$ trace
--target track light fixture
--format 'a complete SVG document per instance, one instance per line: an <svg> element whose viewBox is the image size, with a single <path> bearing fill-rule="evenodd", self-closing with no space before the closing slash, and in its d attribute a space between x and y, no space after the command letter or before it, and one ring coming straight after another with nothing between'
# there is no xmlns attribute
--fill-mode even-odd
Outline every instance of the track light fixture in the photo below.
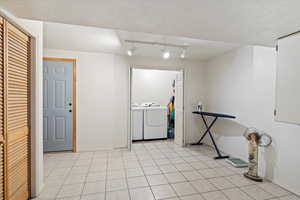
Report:
<svg viewBox="0 0 300 200"><path fill-rule="evenodd" d="M188 45L187 44L181 45L167 43L155 42L142 41L132 40L125 40L125 44L126 43L130 45L138 44L143 45L150 45L163 47L162 53L162 57L165 59L169 59L171 55L169 48L170 49L179 49L180 51L180 55L179 53L180 58L184 59L186 56L186 50L188 47ZM136 49L136 47L134 46L131 48L127 49L127 55L129 56L133 56Z"/></svg>

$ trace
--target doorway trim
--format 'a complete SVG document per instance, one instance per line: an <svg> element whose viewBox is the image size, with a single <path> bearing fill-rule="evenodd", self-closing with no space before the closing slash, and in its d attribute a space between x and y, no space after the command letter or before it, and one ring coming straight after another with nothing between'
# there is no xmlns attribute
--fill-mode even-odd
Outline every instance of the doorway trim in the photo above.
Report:
<svg viewBox="0 0 300 200"><path fill-rule="evenodd" d="M152 66L138 65L133 65L135 66L130 66L129 69L128 83L129 87L128 93L129 97L128 106L128 118L129 116L128 125L128 143L127 147L129 151L131 151L132 145L132 112L131 108L132 100L132 73L133 69L155 70L167 71L171 71L182 72L183 74L183 121L183 146L186 146L186 135L185 124L186 120L185 101L186 101L185 90L186 78L185 80L186 70L182 67L175 68L160 66L156 66L150 67Z"/></svg>
<svg viewBox="0 0 300 200"><path fill-rule="evenodd" d="M72 75L73 75L72 83L73 101L73 105L72 110L73 108L72 117L72 123L73 121L72 130L72 138L73 136L72 145L72 152L77 152L77 86L76 82L77 74L76 68L77 69L76 63L76 59L68 58L47 57L44 57L43 60L54 61L61 61L72 62L73 64L73 71Z"/></svg>

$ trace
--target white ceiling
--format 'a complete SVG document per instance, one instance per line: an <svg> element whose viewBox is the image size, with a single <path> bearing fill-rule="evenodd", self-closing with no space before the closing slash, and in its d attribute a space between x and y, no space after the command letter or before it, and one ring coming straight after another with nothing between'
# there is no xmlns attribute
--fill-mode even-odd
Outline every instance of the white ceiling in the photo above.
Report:
<svg viewBox="0 0 300 200"><path fill-rule="evenodd" d="M125 55L127 50L133 46L125 42L125 40L135 40L153 42L169 43L177 45L187 45L188 47L186 51L186 59L193 60L205 60L223 53L239 46L240 45L220 42L216 42L180 37L165 36L152 34L122 31L116 31L111 29L107 29L83 26L44 22L44 44L45 48L80 51L97 52L103 52L121 54ZM162 53L162 46L148 45L134 44L136 51L134 52L134 56L140 56L161 57ZM171 58L173 57L178 58L183 49L178 48L167 48L171 53Z"/></svg>
<svg viewBox="0 0 300 200"><path fill-rule="evenodd" d="M121 44L119 38L117 34L114 30L82 26L65 24L55 23L50 23L46 22L44 25L44 47L54 49L73 50L78 51L99 52L116 53L120 52Z"/></svg>
<svg viewBox="0 0 300 200"><path fill-rule="evenodd" d="M300 0L84 0L1 0L0 6L20 17L46 21L74 24L139 32L151 33L165 35L172 35L207 40L219 41L249 44L274 45L275 39L283 35L300 30Z"/></svg>

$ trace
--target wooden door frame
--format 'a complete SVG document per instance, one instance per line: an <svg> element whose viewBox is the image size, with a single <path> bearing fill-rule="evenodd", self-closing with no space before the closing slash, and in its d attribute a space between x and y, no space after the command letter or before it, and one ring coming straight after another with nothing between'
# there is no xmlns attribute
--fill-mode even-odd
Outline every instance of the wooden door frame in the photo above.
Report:
<svg viewBox="0 0 300 200"><path fill-rule="evenodd" d="M59 61L72 62L73 64L73 70L72 75L73 73L72 86L72 90L73 94L72 99L73 100L72 105L73 105L72 108L73 112L72 113L72 138L73 136L72 145L72 152L77 152L77 86L76 82L77 74L76 68L77 69L76 63L76 59L68 58L47 57L43 57L43 61L47 60L48 61Z"/></svg>

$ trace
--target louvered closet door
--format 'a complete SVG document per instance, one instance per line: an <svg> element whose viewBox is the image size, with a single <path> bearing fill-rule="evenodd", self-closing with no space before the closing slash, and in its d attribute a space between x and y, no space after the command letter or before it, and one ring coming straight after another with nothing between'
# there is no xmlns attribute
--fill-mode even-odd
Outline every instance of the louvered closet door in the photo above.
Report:
<svg viewBox="0 0 300 200"><path fill-rule="evenodd" d="M3 20L0 16L0 199L3 200L4 198L4 180L5 182L4 175L4 29Z"/></svg>
<svg viewBox="0 0 300 200"><path fill-rule="evenodd" d="M29 167L30 163L29 152L29 84L30 48L30 38L10 24L6 22L7 44L7 67L6 72L7 80L6 84L7 92L7 96L6 98L7 102L6 106L7 112L7 124L6 129L7 133L7 192L8 200L21 200L28 199L29 195Z"/></svg>

